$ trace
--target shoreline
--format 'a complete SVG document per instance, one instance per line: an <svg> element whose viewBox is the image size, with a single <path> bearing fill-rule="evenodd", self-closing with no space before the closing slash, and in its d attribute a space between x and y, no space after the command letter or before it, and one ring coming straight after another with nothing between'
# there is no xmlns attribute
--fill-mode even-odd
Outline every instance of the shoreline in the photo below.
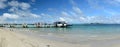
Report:
<svg viewBox="0 0 120 47"><path fill-rule="evenodd" d="M52 41L47 39L41 38L36 38L31 36L31 37L26 35L14 32L13 33L11 29L11 31L9 30L3 29L5 28L0 28L0 47L86 47L87 45L73 44L62 42L56 41Z"/></svg>
<svg viewBox="0 0 120 47"><path fill-rule="evenodd" d="M19 30L14 30L14 27L13 29L5 28L0 28L0 47L120 47L120 36L116 36L106 37L105 39L105 36L101 37L96 37L98 38L94 37L96 38L93 37L93 38L86 41L80 41L82 42L78 44L74 43L69 43L60 41L52 40L46 38L38 37L38 38L34 36L21 33L19 33ZM32 33L31 30L30 32Z"/></svg>

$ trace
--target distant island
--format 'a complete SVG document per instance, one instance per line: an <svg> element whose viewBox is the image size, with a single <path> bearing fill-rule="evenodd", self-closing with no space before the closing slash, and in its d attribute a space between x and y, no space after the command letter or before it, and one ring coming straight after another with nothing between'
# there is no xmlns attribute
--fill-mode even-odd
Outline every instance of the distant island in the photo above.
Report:
<svg viewBox="0 0 120 47"><path fill-rule="evenodd" d="M89 23L92 24L105 24L103 23Z"/></svg>

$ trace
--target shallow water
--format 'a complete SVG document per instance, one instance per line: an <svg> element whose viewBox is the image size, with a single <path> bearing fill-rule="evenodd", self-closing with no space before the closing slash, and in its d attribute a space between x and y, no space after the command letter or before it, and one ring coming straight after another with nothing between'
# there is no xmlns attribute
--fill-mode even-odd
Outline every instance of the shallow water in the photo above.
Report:
<svg viewBox="0 0 120 47"><path fill-rule="evenodd" d="M120 25L118 24L78 24L74 25L68 28L15 28L22 31L26 31L24 33L30 34L38 37L41 37L53 40L66 42L75 43L83 43L84 42L85 44L86 40L88 42L94 41L92 40L105 39L110 39L111 37L111 39L116 37L116 38L120 36L119 33L120 35ZM28 31L32 31L33 32L28 32Z"/></svg>

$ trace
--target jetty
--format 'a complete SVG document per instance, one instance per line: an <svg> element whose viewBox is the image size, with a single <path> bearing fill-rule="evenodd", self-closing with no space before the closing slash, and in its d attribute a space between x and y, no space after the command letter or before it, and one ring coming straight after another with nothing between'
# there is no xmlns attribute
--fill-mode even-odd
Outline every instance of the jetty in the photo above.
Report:
<svg viewBox="0 0 120 47"><path fill-rule="evenodd" d="M25 24L27 23L19 24L0 24L0 28L1 27L14 28L46 28L59 27L63 27L61 28L71 26L64 21L58 21L56 22L52 23L54 24L42 23L41 22L30 24Z"/></svg>

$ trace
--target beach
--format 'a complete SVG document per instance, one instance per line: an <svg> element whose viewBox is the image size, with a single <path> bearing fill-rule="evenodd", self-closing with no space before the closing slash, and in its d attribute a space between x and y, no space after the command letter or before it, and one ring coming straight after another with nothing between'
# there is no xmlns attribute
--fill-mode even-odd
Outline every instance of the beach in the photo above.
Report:
<svg viewBox="0 0 120 47"><path fill-rule="evenodd" d="M0 0L0 47L120 47L120 0Z"/></svg>
<svg viewBox="0 0 120 47"><path fill-rule="evenodd" d="M14 32L11 31L13 30L7 30L3 28L0 28L0 47L87 47L87 45L73 44L62 42L53 41L46 39L38 38L32 37L25 35Z"/></svg>
<svg viewBox="0 0 120 47"><path fill-rule="evenodd" d="M114 34L112 35L113 34L109 35L101 35L103 34L96 36L92 35L92 36L84 34L87 36L80 36L82 37L80 38L79 39L80 35L84 35L82 34L81 34L77 36L77 39L74 35L76 34L68 35L70 36L72 37L69 37L65 35L59 36L58 34L58 36L51 33L50 33L46 36L49 38L45 38L47 37L43 35L42 37L38 37L38 35L39 33L39 36L40 35L44 33L40 32L40 33L31 30L27 30L27 32L26 30L22 28L23 29L17 28L19 29L11 28L0 28L0 47L120 47L120 36L119 34L115 35ZM60 38L56 40L54 36L59 37L60 37ZM38 34L37 35L37 36L35 35L31 35L30 33L34 34L38 33ZM65 39L63 40L65 41L60 41L61 38ZM27 33L20 33L22 32L26 32ZM42 31L41 29L40 31Z"/></svg>

